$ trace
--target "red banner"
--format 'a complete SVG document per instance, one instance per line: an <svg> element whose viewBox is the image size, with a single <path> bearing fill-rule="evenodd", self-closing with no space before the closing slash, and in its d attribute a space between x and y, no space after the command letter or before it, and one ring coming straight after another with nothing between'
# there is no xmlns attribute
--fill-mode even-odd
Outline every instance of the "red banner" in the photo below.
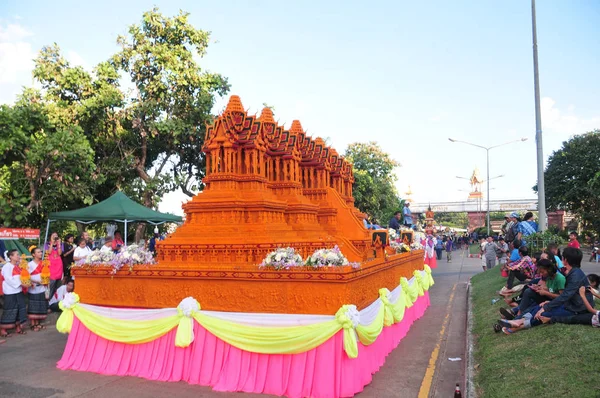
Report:
<svg viewBox="0 0 600 398"><path fill-rule="evenodd" d="M40 229L27 229L5 228L0 228L0 239L38 239L40 235Z"/></svg>

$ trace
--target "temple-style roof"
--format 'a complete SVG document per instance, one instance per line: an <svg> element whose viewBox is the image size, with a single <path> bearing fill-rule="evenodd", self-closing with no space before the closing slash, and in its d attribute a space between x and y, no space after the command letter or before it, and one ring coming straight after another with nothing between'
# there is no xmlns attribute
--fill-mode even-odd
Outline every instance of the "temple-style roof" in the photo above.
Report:
<svg viewBox="0 0 600 398"><path fill-rule="evenodd" d="M264 107L261 112L261 114L257 120L263 123L271 123L276 124L275 120L274 119L272 110L268 107Z"/></svg>
<svg viewBox="0 0 600 398"><path fill-rule="evenodd" d="M240 112L245 113L240 97L236 95L232 95L230 98L224 113L233 112Z"/></svg>

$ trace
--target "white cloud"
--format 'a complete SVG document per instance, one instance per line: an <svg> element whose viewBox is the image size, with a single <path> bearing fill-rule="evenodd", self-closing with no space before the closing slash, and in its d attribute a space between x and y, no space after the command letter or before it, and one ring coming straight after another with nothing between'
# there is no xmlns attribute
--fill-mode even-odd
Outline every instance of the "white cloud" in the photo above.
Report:
<svg viewBox="0 0 600 398"><path fill-rule="evenodd" d="M588 118L582 117L576 114L574 105L568 105L565 112L556 106L556 101L548 96L541 99L542 126L543 130L548 130L560 134L564 139L575 134L581 134L600 127L600 115L595 115Z"/></svg>
<svg viewBox="0 0 600 398"><path fill-rule="evenodd" d="M10 103L14 101L16 95L20 92L23 85L31 84L31 71L33 68L33 60L36 54L32 47L31 43L27 41L34 34L22 26L14 23L10 23L6 25L0 25L0 103Z"/></svg>
<svg viewBox="0 0 600 398"><path fill-rule="evenodd" d="M33 84L32 73L37 52L33 47L30 39L35 35L31 31L18 23L10 22L6 23L0 19L0 104L9 103L13 103L18 95L22 90L22 86L30 86ZM80 66L89 71L93 68L75 51L70 50L65 53L65 57L70 64L74 66ZM20 19L15 17L16 20Z"/></svg>

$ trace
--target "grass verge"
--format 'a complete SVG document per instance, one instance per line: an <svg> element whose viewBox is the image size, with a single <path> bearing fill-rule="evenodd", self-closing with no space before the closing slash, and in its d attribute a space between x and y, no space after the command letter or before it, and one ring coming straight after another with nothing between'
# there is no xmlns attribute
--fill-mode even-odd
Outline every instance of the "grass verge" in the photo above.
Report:
<svg viewBox="0 0 600 398"><path fill-rule="evenodd" d="M546 325L519 332L509 336L499 333L493 333L492 326L499 317L498 309L506 304L502 301L491 304L493 298L499 297L496 292L504 285L505 281L501 276L499 266L488 271L478 274L471 279L473 313L474 319L472 332L474 336L475 383L479 396L483 398L504 397L600 397L600 329L582 325Z"/></svg>

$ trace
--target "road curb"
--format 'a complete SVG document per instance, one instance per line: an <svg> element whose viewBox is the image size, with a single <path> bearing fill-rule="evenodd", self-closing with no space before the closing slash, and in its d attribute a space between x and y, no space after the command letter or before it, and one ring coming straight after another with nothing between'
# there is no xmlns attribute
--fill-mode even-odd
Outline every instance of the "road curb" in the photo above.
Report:
<svg viewBox="0 0 600 398"><path fill-rule="evenodd" d="M466 352L467 360L465 376L466 379L465 384L465 395L469 398L477 398L474 380L474 366L475 366L473 353L474 349L474 340L472 332L473 326L472 299L471 284L470 279L467 285L467 315Z"/></svg>

